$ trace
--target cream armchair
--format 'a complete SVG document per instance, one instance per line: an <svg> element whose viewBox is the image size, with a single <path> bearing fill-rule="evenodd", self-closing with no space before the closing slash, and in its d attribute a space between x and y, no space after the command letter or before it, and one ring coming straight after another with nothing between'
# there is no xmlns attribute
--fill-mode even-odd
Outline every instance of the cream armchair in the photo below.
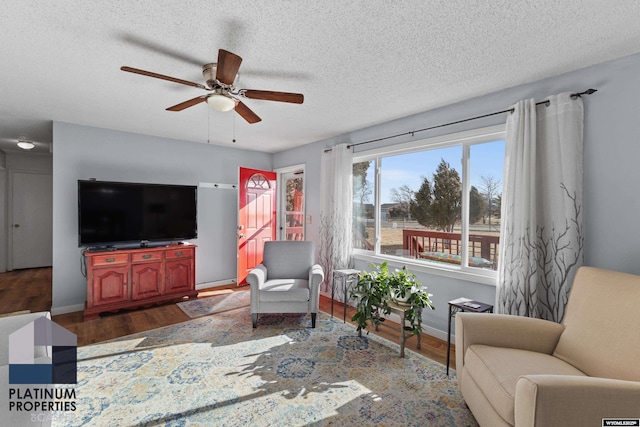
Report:
<svg viewBox="0 0 640 427"><path fill-rule="evenodd" d="M456 366L459 384L464 399L481 426L551 427L556 426L601 426L603 418L640 418L640 365L637 361L640 354L640 276L582 266L577 272L566 308L566 314L561 324L538 319L496 314L458 313L456 317Z"/></svg>
<svg viewBox="0 0 640 427"><path fill-rule="evenodd" d="M259 265L250 272L247 278L250 288L251 308L253 328L257 328L258 314L263 313L311 313L312 327L315 328L319 302L319 285L324 279L323 268L315 263L314 242L298 241L267 241L264 246L263 263Z"/></svg>

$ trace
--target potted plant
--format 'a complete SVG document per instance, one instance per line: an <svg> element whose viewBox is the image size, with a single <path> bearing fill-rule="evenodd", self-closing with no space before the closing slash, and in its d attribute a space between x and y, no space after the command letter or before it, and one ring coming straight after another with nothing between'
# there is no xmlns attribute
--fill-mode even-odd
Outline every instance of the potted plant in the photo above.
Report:
<svg viewBox="0 0 640 427"><path fill-rule="evenodd" d="M366 329L369 322L377 328L385 320L384 316L392 313L388 303L392 302L409 308L404 318L412 325L405 327L416 334L421 331L422 309L427 307L434 309L429 293L416 279L415 275L409 272L405 266L400 270L390 273L387 262L378 265L371 264L372 271L364 271L359 275L359 279L350 292L350 298L357 298L356 312L352 318L357 324L357 329L360 335L362 329Z"/></svg>
<svg viewBox="0 0 640 427"><path fill-rule="evenodd" d="M350 299L357 299L356 308L356 312L351 320L357 322L357 329L360 335L362 330L366 328L369 321L376 327L386 319L382 315L391 313L388 305L389 295L389 289L388 284L390 275L386 262L378 266L370 264L375 269L369 272L365 271L360 273L357 283L350 289Z"/></svg>

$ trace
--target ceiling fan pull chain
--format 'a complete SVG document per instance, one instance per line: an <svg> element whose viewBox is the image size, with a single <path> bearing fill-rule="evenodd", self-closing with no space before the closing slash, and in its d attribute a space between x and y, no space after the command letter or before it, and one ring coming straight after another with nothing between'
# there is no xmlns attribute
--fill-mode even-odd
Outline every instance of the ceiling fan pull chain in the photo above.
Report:
<svg viewBox="0 0 640 427"><path fill-rule="evenodd" d="M232 143L236 143L236 117L234 114L233 119L233 136Z"/></svg>

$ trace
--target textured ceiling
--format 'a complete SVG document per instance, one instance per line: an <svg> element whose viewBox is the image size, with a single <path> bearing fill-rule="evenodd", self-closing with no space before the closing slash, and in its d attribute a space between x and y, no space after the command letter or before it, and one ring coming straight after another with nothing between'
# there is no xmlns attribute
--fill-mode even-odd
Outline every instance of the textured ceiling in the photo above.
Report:
<svg viewBox="0 0 640 427"><path fill-rule="evenodd" d="M495 0L491 1L451 0L411 1L366 0L290 1L160 1L156 0L56 1L7 0L0 10L0 149L10 150L21 135L38 143L36 150L49 151L52 120L199 142L227 145L253 149L275 152L452 103L640 51L640 3L636 0ZM237 86L245 88L297 92L305 94L303 106L256 100L245 101L264 121L250 126L234 112L220 113L200 104L178 113L164 111L168 107L204 93L199 89L119 71L125 65L202 83L201 65L216 61L218 48L230 50L243 58Z"/></svg>

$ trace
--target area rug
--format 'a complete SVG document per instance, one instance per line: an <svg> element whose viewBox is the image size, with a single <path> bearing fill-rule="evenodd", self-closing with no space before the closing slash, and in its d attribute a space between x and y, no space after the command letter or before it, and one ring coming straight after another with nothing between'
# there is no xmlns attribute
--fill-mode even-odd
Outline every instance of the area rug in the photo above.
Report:
<svg viewBox="0 0 640 427"><path fill-rule="evenodd" d="M370 334L359 338L353 326L319 312L316 329L311 328L310 315L261 315L257 329L252 329L250 309L227 311L150 331L78 348L78 383L76 387L76 412L54 412L52 425L65 426L248 426L478 426L458 392L455 371L447 378L444 366L407 349L405 358L399 358L399 345Z"/></svg>
<svg viewBox="0 0 640 427"><path fill-rule="evenodd" d="M180 302L176 304L185 314L191 318L195 318L221 312L250 306L250 293L247 289L246 291L236 291L223 294Z"/></svg>

